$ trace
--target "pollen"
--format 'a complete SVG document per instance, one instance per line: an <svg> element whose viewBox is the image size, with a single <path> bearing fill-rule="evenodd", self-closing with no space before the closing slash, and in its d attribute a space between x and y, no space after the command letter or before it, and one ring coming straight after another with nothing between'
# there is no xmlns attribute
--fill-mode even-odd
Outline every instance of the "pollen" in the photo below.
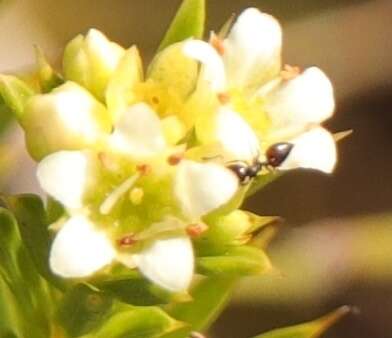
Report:
<svg viewBox="0 0 392 338"><path fill-rule="evenodd" d="M142 202L144 195L144 191L143 189L139 187L135 187L130 191L129 196L130 201L135 205L140 205Z"/></svg>
<svg viewBox="0 0 392 338"><path fill-rule="evenodd" d="M137 170L140 174L144 176L150 174L152 170L151 166L147 164L142 164L137 166Z"/></svg>
<svg viewBox="0 0 392 338"><path fill-rule="evenodd" d="M136 243L137 241L134 237L132 233L121 238L117 241L117 244L121 247L129 247Z"/></svg>
<svg viewBox="0 0 392 338"><path fill-rule="evenodd" d="M218 99L222 105L224 105L230 102L230 95L227 93L221 93L217 94Z"/></svg>

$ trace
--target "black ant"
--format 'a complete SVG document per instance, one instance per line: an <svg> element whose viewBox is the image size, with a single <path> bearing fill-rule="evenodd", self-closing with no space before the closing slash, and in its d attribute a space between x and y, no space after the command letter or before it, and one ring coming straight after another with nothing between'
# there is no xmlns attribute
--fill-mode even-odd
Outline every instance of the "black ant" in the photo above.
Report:
<svg viewBox="0 0 392 338"><path fill-rule="evenodd" d="M238 178L241 185L245 185L249 183L250 180L256 177L261 170L265 167L268 169L273 168L274 169L278 167L283 163L290 153L294 145L290 143L284 142L272 144L267 150L266 153L266 162L261 162L256 158L251 165L245 162L236 162L228 165L227 168L234 172Z"/></svg>

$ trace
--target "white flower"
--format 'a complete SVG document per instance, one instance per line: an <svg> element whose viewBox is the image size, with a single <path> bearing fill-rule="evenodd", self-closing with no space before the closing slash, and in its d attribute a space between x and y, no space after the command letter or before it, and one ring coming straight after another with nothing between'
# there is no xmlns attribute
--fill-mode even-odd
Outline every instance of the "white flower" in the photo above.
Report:
<svg viewBox="0 0 392 338"><path fill-rule="evenodd" d="M332 135L319 125L332 116L335 107L333 89L328 77L317 67L308 68L301 74L295 74L295 68L287 68L280 73L282 37L280 24L272 17L253 8L249 8L242 13L236 21L226 39L222 41L214 37L211 44L198 40L190 40L185 43L184 54L199 61L203 64L199 86L207 86L218 95L223 94L229 98L229 103L223 102L223 106L216 111L215 122L219 142L227 152L233 154L233 159L251 161L260 154L259 146L254 143L257 138L248 123L230 103L231 92L239 91L249 100L260 98L262 108L270 124L268 131L258 131L264 149L277 142L288 142L294 145L293 150L279 168L288 169L300 167L316 169L328 173L332 172L336 162L336 147Z"/></svg>
<svg viewBox="0 0 392 338"><path fill-rule="evenodd" d="M100 183L99 167L99 159L95 151L85 151L59 151L44 158L38 165L37 177L41 186L46 192L64 205L69 215L54 239L50 255L50 267L58 275L70 278L82 278L87 277L115 261L122 263L131 268L137 267L141 273L160 286L174 292L184 291L188 288L193 275L194 261L192 244L186 233L185 229L190 222L198 221L205 215L229 201L236 192L238 183L234 174L223 166L211 163L199 163L189 160L183 160L174 167L173 192L182 213L168 216L132 237L141 242L141 249L136 252L124 250L110 235L110 224L102 224L92 215L85 197L92 194ZM141 163L154 156L159 156L167 150L159 119L147 104L141 103L130 107L119 120L113 133L107 141L112 152ZM128 193L139 179L141 174L135 173L111 191L100 203L99 211L102 216L109 215L118 202ZM157 186L157 195L161 187Z"/></svg>

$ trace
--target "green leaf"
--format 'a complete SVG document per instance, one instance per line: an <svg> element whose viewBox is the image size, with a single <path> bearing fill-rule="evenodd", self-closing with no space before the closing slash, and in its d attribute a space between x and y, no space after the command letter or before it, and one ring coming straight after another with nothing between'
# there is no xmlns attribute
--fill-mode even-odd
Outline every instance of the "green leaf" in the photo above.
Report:
<svg viewBox="0 0 392 338"><path fill-rule="evenodd" d="M37 73L38 79L39 84L42 92L45 93L49 92L56 87L60 85L64 82L62 78L59 73L55 72L54 70L47 60L46 57L40 47L35 46L36 53L36 57L38 69Z"/></svg>
<svg viewBox="0 0 392 338"><path fill-rule="evenodd" d="M24 112L24 108L27 101L34 93L34 92L26 83L14 76L6 75L0 75L0 95L5 103L13 112L18 119L22 118Z"/></svg>
<svg viewBox="0 0 392 338"><path fill-rule="evenodd" d="M198 38L202 38L204 32L205 18L205 0L183 0L183 1L178 11L162 41L159 47L159 51L174 43L187 39L191 37Z"/></svg>
<svg viewBox="0 0 392 338"><path fill-rule="evenodd" d="M186 303L179 303L170 305L166 309L169 314L176 319L189 325L186 327L180 328L174 332L165 335L161 338L185 338L189 336L190 332L195 331L200 331L206 329L217 317L221 312L229 300L237 278L229 277L210 277L201 279L191 292L191 294L193 301Z"/></svg>
<svg viewBox="0 0 392 338"><path fill-rule="evenodd" d="M84 338L148 338L159 337L180 327L182 324L177 322L161 309L156 307L132 307L128 305L117 304L116 308L101 327L88 335L84 336Z"/></svg>
<svg viewBox="0 0 392 338"><path fill-rule="evenodd" d="M113 296L128 304L140 306L146 306L167 304L171 301L176 300L176 296L160 288L152 283L135 271L129 271L126 276L121 276L116 280L107 280L93 284L99 289L109 293Z"/></svg>
<svg viewBox="0 0 392 338"><path fill-rule="evenodd" d="M112 308L112 298L101 292L99 292L84 284L78 284L67 292L58 310L58 321L70 337L77 337L99 327L108 316Z"/></svg>
<svg viewBox="0 0 392 338"><path fill-rule="evenodd" d="M23 245L16 220L10 212L4 208L0 208L0 305L0 332L5 332L6 335L14 334L18 337L25 337L40 338L47 337L49 333L49 317L51 316L52 306L49 297L50 290L47 285L37 272L28 252ZM32 322L34 323L34 327L30 327Z"/></svg>
<svg viewBox="0 0 392 338"><path fill-rule="evenodd" d="M267 256L262 250L255 247L245 246L237 246L229 249L224 255L216 256L198 257L196 261L198 272L205 275L223 275L242 276L260 274L265 272L271 269L271 263Z"/></svg>
<svg viewBox="0 0 392 338"><path fill-rule="evenodd" d="M323 334L327 329L352 310L349 306L343 306L329 314L316 320L306 323L285 328L277 329L264 334L259 335L253 338L316 338Z"/></svg>
<svg viewBox="0 0 392 338"><path fill-rule="evenodd" d="M25 245L30 253L32 259L37 269L42 276L53 283L58 287L63 288L62 283L52 273L49 267L49 259L50 239L46 214L43 203L39 196L28 194L21 195L3 198L7 206L14 214L17 220L22 238Z"/></svg>

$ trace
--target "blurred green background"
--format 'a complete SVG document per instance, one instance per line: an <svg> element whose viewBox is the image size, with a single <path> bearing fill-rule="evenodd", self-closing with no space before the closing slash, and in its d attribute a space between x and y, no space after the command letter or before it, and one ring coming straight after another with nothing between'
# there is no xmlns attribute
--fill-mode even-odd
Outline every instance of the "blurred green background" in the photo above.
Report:
<svg viewBox="0 0 392 338"><path fill-rule="evenodd" d="M255 6L276 16L282 23L284 30L284 59L287 63L304 67L318 65L329 74L335 86L338 105L335 117L327 125L334 132L353 128L354 134L339 144L339 164L333 177L298 171L290 173L268 186L248 202L247 209L266 215L280 215L286 220L270 247L271 260L281 272L273 275L246 279L239 287L231 304L211 330L211 338L245 338L265 330L314 318L342 304L357 305L358 313L347 318L327 333L326 338L392 338L392 199L392 0L361 1L355 0L208 0L208 29L219 28L232 13L239 13L244 7ZM109 37L125 46L138 44L146 61L151 58L180 0L82 0L78 1L24 0L2 0L0 4L0 72L21 72L30 70L34 60L32 44L38 44L44 49L53 63L59 65L63 45L78 33L94 27L104 31ZM34 165L25 153L21 132L10 120L0 101L0 189L7 192L38 192L33 172Z"/></svg>

